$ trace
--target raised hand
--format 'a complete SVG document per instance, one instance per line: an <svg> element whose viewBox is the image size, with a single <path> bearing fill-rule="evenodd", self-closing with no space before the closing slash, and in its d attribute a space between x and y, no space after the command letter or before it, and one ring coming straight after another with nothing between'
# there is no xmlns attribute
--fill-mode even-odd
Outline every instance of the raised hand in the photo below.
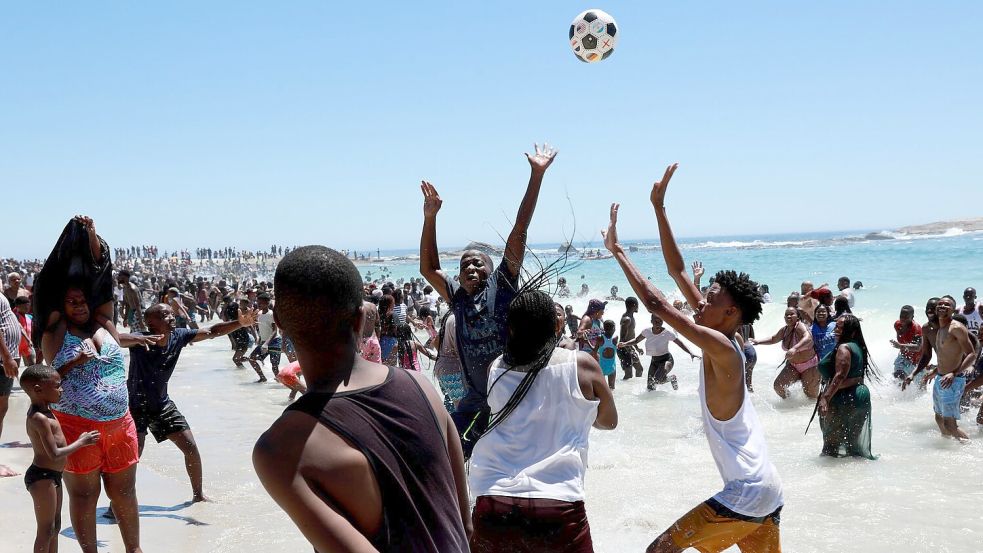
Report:
<svg viewBox="0 0 983 553"><path fill-rule="evenodd" d="M605 247L614 254L616 248L620 247L618 243L617 229L616 229L619 206L621 205L617 203L612 203L610 210L610 218L608 228L601 231Z"/></svg>
<svg viewBox="0 0 983 553"><path fill-rule="evenodd" d="M545 173L546 169L551 165L558 151L547 144L549 143L545 143L541 146L534 144L534 149L535 153L531 155L527 153L525 154L530 164L532 171L541 174Z"/></svg>
<svg viewBox="0 0 983 553"><path fill-rule="evenodd" d="M701 261L694 261L692 264L692 269L694 278L699 279L705 274L705 270Z"/></svg>
<svg viewBox="0 0 983 553"><path fill-rule="evenodd" d="M437 191L433 185L427 181L421 181L421 190L424 196L424 215L427 217L431 217L435 216L441 207L442 201Z"/></svg>
<svg viewBox="0 0 983 553"><path fill-rule="evenodd" d="M135 342L135 345L143 346L144 348L149 350L149 346L154 345L164 336L159 334L153 335L141 335L137 334L135 335L131 335Z"/></svg>
<svg viewBox="0 0 983 553"><path fill-rule="evenodd" d="M258 310L254 309L248 309L250 310L240 311L238 319L242 327L247 327L251 326L255 324L258 316Z"/></svg>
<svg viewBox="0 0 983 553"><path fill-rule="evenodd" d="M664 207L664 202L666 190L671 179L675 171L678 167L678 163L674 163L668 166L662 179L654 183L650 196L650 200L654 207L658 209Z"/></svg>

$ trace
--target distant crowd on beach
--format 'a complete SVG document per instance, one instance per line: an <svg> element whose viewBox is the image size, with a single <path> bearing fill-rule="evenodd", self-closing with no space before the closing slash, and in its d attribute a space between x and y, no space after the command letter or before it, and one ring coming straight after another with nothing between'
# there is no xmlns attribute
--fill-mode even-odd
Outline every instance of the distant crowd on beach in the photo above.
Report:
<svg viewBox="0 0 983 553"><path fill-rule="evenodd" d="M71 521L82 551L96 551L96 503L105 489L127 551L140 552L136 467L150 434L156 443L170 442L182 452L194 502L206 501L201 455L190 425L167 390L183 349L191 343L227 336L233 366L253 368L259 382L267 382L266 365L294 401L256 442L252 463L267 492L318 551L417 551L434 552L593 551L584 484L591 431L618 427L617 381L643 377L647 389L678 388L673 347L699 362L699 403L705 438L725 486L655 536L647 552L720 551L735 544L744 552L780 552L783 487L751 398L758 348L779 343L786 354L771 388L783 399L797 382L812 400L822 436L821 455L873 458L870 381L885 378L871 360L860 319L853 314L861 284L842 276L833 287L805 282L787 297L783 326L757 335L754 327L771 292L745 273L723 268L710 277L700 261L686 266L667 219L666 190L678 166L672 164L648 192L658 226L663 260L681 298L672 299L639 270L617 238L618 204L611 204L603 245L627 278L633 295L592 297L585 283L579 295L588 302L584 314L558 302L571 296L563 258L541 268L524 265L527 235L543 181L557 151L538 144L528 158L531 174L499 264L482 251L466 250L454 268L442 268L436 244L437 215L443 203L434 184L422 181L423 209L419 279L364 278L352 263L363 256L322 246L278 247L262 252L202 248L159 254L154 245L111 249L87 216L71 219L46 260L4 262L6 281L0 301L0 352L5 370L0 389L0 425L15 379L31 401L26 423L35 458L22 474L38 518L35 551L56 551L64 487ZM980 340L983 312L973 288L965 289L962 305L946 294L927 300L924 324L917 324L913 306L901 306L892 344L898 351L891 376L902 387L932 385L934 415L943 436L969 440L956 421L975 403L983 380ZM433 360L433 382L424 373L420 356ZM617 320L605 317L613 301L624 307ZM651 324L639 330L635 319L644 309ZM14 476L21 469L0 465L0 476Z"/></svg>

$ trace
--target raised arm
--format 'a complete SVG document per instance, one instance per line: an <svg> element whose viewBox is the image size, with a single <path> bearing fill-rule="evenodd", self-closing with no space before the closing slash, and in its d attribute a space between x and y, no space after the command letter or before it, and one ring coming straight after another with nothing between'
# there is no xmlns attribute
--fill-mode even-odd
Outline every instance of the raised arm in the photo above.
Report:
<svg viewBox="0 0 983 553"><path fill-rule="evenodd" d="M659 289L638 270L618 241L616 227L619 204L611 204L609 228L602 233L606 247L618 262L642 305L661 318L671 327L712 357L736 354L728 339L722 333L697 325L692 319L673 307L671 303Z"/></svg>
<svg viewBox="0 0 983 553"><path fill-rule="evenodd" d="M656 213L660 237L660 244L667 267L668 272L687 301L694 309L698 309L699 303L703 298L698 286L691 281L687 274L684 261L674 238L666 213L664 203L667 187L675 171L678 167L678 163L674 163L667 168L662 180L654 183L650 196L651 201Z"/></svg>
<svg viewBox="0 0 983 553"><path fill-rule="evenodd" d="M445 274L441 269L437 248L436 235L436 216L443 203L433 184L423 180L420 187L424 197L424 218L420 246L420 273L446 301L450 301L450 292L447 287Z"/></svg>
<svg viewBox="0 0 983 553"><path fill-rule="evenodd" d="M530 164L531 172L526 191L518 210L513 228L507 240L503 262L512 276L518 278L521 269L525 252L528 228L537 204L543 178L547 169L555 158L557 151L546 144L541 147L534 144L534 155L525 154Z"/></svg>

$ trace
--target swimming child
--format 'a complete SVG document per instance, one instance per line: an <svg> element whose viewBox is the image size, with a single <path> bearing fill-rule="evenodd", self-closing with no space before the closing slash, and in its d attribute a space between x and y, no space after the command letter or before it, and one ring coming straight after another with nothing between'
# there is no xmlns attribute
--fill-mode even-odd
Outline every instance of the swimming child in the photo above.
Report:
<svg viewBox="0 0 983 553"><path fill-rule="evenodd" d="M616 326L613 320L605 320L603 324L604 333L603 340L598 340L597 356L602 373L606 378L610 389L615 389L616 373L616 355L618 339L615 335Z"/></svg>
<svg viewBox="0 0 983 553"><path fill-rule="evenodd" d="M61 526L62 494L62 473L69 455L82 448L98 442L101 434L97 431L83 432L73 444L67 445L61 426L50 410L50 405L59 401L62 395L61 378L57 371L46 365L32 365L26 369L20 378L21 386L32 402L27 414L27 432L34 451L33 463L24 475L25 484L34 502L37 530L34 547L34 553L57 551L57 543Z"/></svg>

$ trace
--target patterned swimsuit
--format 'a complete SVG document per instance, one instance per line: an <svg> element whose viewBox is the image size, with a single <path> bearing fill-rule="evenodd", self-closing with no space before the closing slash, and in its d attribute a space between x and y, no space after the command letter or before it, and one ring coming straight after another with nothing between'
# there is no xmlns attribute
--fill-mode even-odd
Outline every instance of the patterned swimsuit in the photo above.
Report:
<svg viewBox="0 0 983 553"><path fill-rule="evenodd" d="M118 419L126 415L128 410L128 395L123 354L120 348L110 335L106 334L103 340L99 357L91 359L83 365L76 367L67 373L62 382L64 392L60 401L52 406L54 410L94 421L110 421ZM83 348L83 340L70 333L66 333L62 347L56 356L52 366L56 369L73 360Z"/></svg>

